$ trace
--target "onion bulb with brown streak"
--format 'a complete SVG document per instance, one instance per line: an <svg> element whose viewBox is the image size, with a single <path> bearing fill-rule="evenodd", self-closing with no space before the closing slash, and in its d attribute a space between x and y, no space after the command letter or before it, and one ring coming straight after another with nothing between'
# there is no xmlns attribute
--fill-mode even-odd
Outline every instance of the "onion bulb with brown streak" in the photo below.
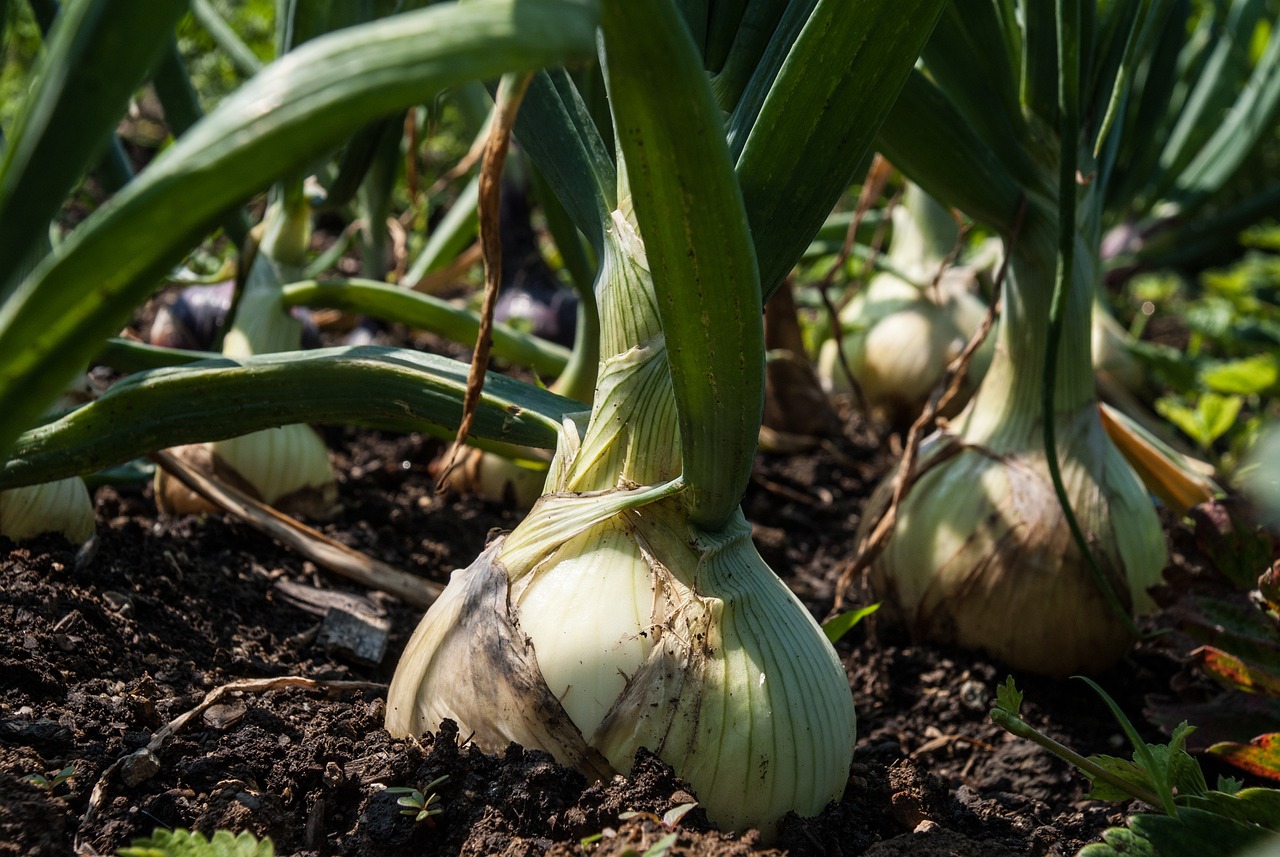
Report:
<svg viewBox="0 0 1280 857"><path fill-rule="evenodd" d="M1068 500L1120 609L1110 603L1072 536L1050 479L1043 438L1042 390L1048 310L1056 256L1055 231L1043 222L1028 225L1013 254L992 364L973 399L956 420L923 442L916 468L923 474L904 496L891 537L870 568L871 587L917 638L983 651L1014 668L1057 677L1103 670L1124 655L1135 641L1131 617L1154 608L1147 589L1159 581L1166 557L1163 536L1152 502L1136 476L1104 432L1097 410L1089 346L1094 257L1079 240L1060 349L1055 393L1057 453ZM891 474L870 501L859 538L863 541L890 501L895 474Z"/></svg>
<svg viewBox="0 0 1280 857"><path fill-rule="evenodd" d="M482 750L500 752L512 741L547 752L594 779L627 772L641 747L656 753L690 784L712 821L729 828L758 827L768 838L785 812L815 815L845 790L855 734L853 706L845 671L814 619L760 558L740 511L717 533L691 524L682 492L680 441L665 347L642 246L632 224L616 212L600 272L601 366L592 412L566 418L544 494L517 529L493 542L471 566L454 573L443 595L429 610L404 651L389 691L386 727L394 735L416 735L451 718Z"/></svg>

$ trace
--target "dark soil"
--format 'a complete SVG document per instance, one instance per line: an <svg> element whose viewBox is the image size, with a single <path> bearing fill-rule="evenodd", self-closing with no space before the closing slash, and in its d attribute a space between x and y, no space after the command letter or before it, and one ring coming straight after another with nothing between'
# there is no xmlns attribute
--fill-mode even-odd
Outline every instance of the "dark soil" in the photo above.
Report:
<svg viewBox="0 0 1280 857"><path fill-rule="evenodd" d="M382 730L385 684L420 613L387 596L354 590L240 522L216 517L156 518L149 486L97 489L98 537L80 552L55 537L0 549L0 855L109 854L158 828L227 829L271 837L280 855L574 855L588 852L600 855L640 854L669 833L657 817L695 797L659 761L640 757L631 776L591 785L542 754L512 746L501 758L481 754L449 725L418 740L395 740ZM986 716L1005 669L969 654L907 644L895 630L870 621L839 644L859 713L859 738L846 795L816 819L786 821L772 851L751 834L718 833L696 808L679 823L669 854L930 855L1072 854L1135 808L1088 800L1088 783L1066 765L997 728ZM480 552L491 529L513 527L519 516L480 500L436 496L427 468L438 444L419 438L331 429L328 436L341 470L343 512L321 527L335 538L403 569L441 581ZM762 458L745 504L763 555L821 619L831 609L835 581L851 554L860 505L887 465L888 454L865 440L806 455ZM1127 755L1120 728L1084 684L1020 678L1028 721L1081 752ZM298 586L357 594L385 613L391 624L391 645L379 664L365 663L319 644L317 609L298 606ZM1174 635L1140 647L1100 681L1138 722L1147 699L1204 691L1203 682L1183 667L1185 648ZM290 683L229 693L139 756L157 732L225 683L287 676L315 680L319 688ZM1217 586L1181 525L1170 526L1174 568L1182 579ZM405 815L388 787L424 787L441 776L438 815L420 821ZM69 765L75 777L51 788L30 783L28 775L53 776Z"/></svg>

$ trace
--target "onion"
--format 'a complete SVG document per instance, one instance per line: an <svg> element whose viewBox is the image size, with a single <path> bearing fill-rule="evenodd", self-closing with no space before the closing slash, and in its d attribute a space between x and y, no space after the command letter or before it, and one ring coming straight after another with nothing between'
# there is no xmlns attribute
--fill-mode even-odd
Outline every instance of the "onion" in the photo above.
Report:
<svg viewBox="0 0 1280 857"><path fill-rule="evenodd" d="M1058 457L1067 496L1107 584L1119 603L1110 605L1100 582L1075 544L1050 479L1044 450L1041 396L1048 312L1056 254L1054 228L1030 223L1011 258L1005 311L1000 318L993 362L976 395L951 427L939 431L923 444L917 467L926 471L904 497L891 538L871 567L872 587L917 638L982 650L1015 668L1058 677L1104 669L1125 654L1135 638L1130 617L1153 609L1147 589L1158 581L1165 562L1164 536L1146 491L1105 433L1098 417L1089 349L1093 256L1079 240L1058 364L1055 398ZM860 537L864 539L892 496L893 476L877 490L864 517Z"/></svg>
<svg viewBox="0 0 1280 857"><path fill-rule="evenodd" d="M497 753L512 741L541 750L597 779L628 770L639 747L651 749L690 783L711 820L731 828L758 826L767 838L787 811L812 816L841 794L847 781L855 731L853 706L844 670L816 622L760 558L740 511L718 533L705 532L690 522L679 476L681 459L675 405L649 272L634 227L616 212L600 274L603 357L593 411L566 418L544 495L514 532L493 542L471 566L454 573L442 597L428 611L406 648L389 689L386 727L394 735L416 735L451 718L480 748Z"/></svg>

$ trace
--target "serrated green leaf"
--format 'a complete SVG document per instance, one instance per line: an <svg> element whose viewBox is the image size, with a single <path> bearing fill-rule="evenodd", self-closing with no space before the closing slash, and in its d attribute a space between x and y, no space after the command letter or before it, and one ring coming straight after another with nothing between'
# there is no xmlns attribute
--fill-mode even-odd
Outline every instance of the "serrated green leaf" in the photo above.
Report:
<svg viewBox="0 0 1280 857"><path fill-rule="evenodd" d="M136 840L132 845L119 850L120 857L274 857L274 845L268 837L260 841L246 830L237 835L225 830L216 831L211 839L207 839L200 833L179 828L174 830L157 830L151 837Z"/></svg>
<svg viewBox="0 0 1280 857"><path fill-rule="evenodd" d="M1259 788L1255 787L1234 792L1213 791L1189 801L1190 805L1211 811L1240 822L1257 824L1274 831L1280 831L1280 790L1269 788Z"/></svg>
<svg viewBox="0 0 1280 857"><path fill-rule="evenodd" d="M1090 760L1111 774L1134 786L1136 790L1149 791L1156 791L1154 784L1141 764L1129 759L1105 755L1089 756ZM1118 802L1131 800L1134 796L1133 791L1125 789L1121 786L1091 775L1086 771L1093 785L1089 795L1090 799Z"/></svg>
<svg viewBox="0 0 1280 857"><path fill-rule="evenodd" d="M1140 834L1127 828L1110 828L1102 833L1102 843L1094 843L1087 846L1078 853L1077 857L1157 857L1154 846Z"/></svg>
<svg viewBox="0 0 1280 857"><path fill-rule="evenodd" d="M1176 816L1138 815L1131 818L1130 827L1135 833L1151 842L1156 853L1162 857L1235 857L1252 845L1262 842L1273 834L1259 827L1242 823L1210 811L1189 807L1180 810Z"/></svg>
<svg viewBox="0 0 1280 857"><path fill-rule="evenodd" d="M996 691L998 708L1014 716L1018 716L1023 698L1023 694L1017 690L1012 676L1008 676L1005 683L997 686Z"/></svg>

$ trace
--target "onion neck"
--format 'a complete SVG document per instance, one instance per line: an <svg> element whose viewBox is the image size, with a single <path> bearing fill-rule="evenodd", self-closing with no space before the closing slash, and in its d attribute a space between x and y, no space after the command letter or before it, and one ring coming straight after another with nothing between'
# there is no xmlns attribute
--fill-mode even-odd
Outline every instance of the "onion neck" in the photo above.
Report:
<svg viewBox="0 0 1280 857"><path fill-rule="evenodd" d="M993 359L977 393L956 422L964 441L1007 451L1039 447L1042 422L1041 415L1047 337L1057 264L1057 219L1032 210L1013 246L1009 261ZM1066 300L1055 381L1055 415L1062 420L1096 401L1091 355L1091 305L1098 262L1085 237L1090 229L1077 229L1074 270Z"/></svg>
<svg viewBox="0 0 1280 857"><path fill-rule="evenodd" d="M675 401L652 281L639 233L623 213L615 212L604 243L597 290L600 325L600 366L591 415L581 441L574 449L561 449L547 485L548 492L576 492L609 490L617 487L655 485L671 481L681 474L681 448Z"/></svg>

